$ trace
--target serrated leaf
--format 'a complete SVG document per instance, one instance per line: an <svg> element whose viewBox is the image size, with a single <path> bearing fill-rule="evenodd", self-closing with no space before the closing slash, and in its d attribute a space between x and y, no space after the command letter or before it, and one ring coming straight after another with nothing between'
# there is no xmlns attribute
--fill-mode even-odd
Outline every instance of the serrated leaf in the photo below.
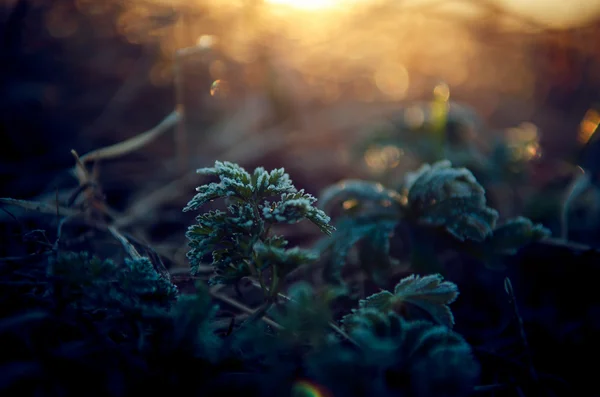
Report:
<svg viewBox="0 0 600 397"><path fill-rule="evenodd" d="M367 328L375 330L389 327L389 318L388 311L383 312L373 307L368 308L352 309L351 313L344 316L340 322L345 330L348 331L361 327Z"/></svg>
<svg viewBox="0 0 600 397"><path fill-rule="evenodd" d="M262 206L263 217L267 220L275 222L293 224L305 219L309 220L319 227L321 231L330 236L336 228L329 224L331 218L319 209L312 206L317 200L315 197L307 193L303 189L297 192L282 194L279 202L268 205L266 204Z"/></svg>
<svg viewBox="0 0 600 397"><path fill-rule="evenodd" d="M261 242L259 242L254 245L254 251L258 261L261 265L261 269L270 266L277 270L278 275L280 278L284 277L299 266L311 263L318 259L318 255L313 251L296 247L289 249L281 248L267 245Z"/></svg>
<svg viewBox="0 0 600 397"><path fill-rule="evenodd" d="M212 211L196 217L196 224L189 227L186 236L189 240L190 250L187 254L193 274L197 272L201 264L211 255L215 276L211 279L211 283L233 283L246 276L256 269L263 269L268 266L275 266L275 277L282 277L298 266L316 260L313 252L297 249L284 249L288 242L282 237L268 237L269 229L265 224L269 222L295 223L305 218L316 224L324 232L330 235L334 228L327 223L331 220L324 212L312 206L317 199L301 190L297 192L284 168L275 169L268 173L263 167L257 167L251 175L245 169L234 163L216 161L214 167L201 169L197 172L220 177L220 183L211 182L197 188L198 194L185 206L184 211L197 209L207 202L219 198L228 198L228 212ZM281 195L281 200L275 203L265 200L277 194Z"/></svg>
<svg viewBox="0 0 600 397"><path fill-rule="evenodd" d="M384 290L377 293L373 294L368 297L364 299L359 301L359 308L371 308L376 309L382 312L386 312L392 310L395 302L394 299L394 294L388 291Z"/></svg>
<svg viewBox="0 0 600 397"><path fill-rule="evenodd" d="M266 171L263 167L257 167L254 172L251 179L252 183L254 189L260 197L266 197L279 194L294 193L297 191L292 182L289 176L285 171L284 168L275 169L270 172Z"/></svg>
<svg viewBox="0 0 600 397"><path fill-rule="evenodd" d="M507 221L502 225L495 229L488 243L494 252L509 254L514 254L522 247L536 241L549 237L551 234L550 230L539 224L534 224L531 220L524 217L516 217Z"/></svg>
<svg viewBox="0 0 600 397"><path fill-rule="evenodd" d="M250 174L242 167L237 164L227 161L222 162L220 161L215 161L214 167L209 167L198 169L197 172L198 173L206 175L213 175L218 176L221 178L228 178L232 179L237 180L244 184L250 184L251 178Z"/></svg>
<svg viewBox="0 0 600 397"><path fill-rule="evenodd" d="M414 305L427 312L435 322L446 326L452 328L454 324L454 318L448 305L455 301L459 294L458 288L454 283L447 281L443 281L443 277L438 274L422 276L412 275L401 280L396 286L394 292L395 300L395 305L400 305L407 303Z"/></svg>
<svg viewBox="0 0 600 397"><path fill-rule="evenodd" d="M486 206L485 191L470 171L464 168L452 168L450 161L442 161L431 165L425 164L417 171L413 173L408 173L405 179L405 185L408 190L408 204L410 217L419 223L444 227L446 231L461 241L466 239L480 242L492 235L499 214L494 210Z"/></svg>

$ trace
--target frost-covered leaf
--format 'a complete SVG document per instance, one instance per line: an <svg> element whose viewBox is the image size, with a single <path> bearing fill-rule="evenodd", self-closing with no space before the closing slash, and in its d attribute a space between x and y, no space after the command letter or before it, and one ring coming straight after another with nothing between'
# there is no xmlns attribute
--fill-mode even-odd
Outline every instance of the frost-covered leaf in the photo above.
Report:
<svg viewBox="0 0 600 397"><path fill-rule="evenodd" d="M258 195L265 197L275 195L289 193L294 193L298 190L294 186L289 176L285 171L284 168L275 169L270 172L266 171L263 167L257 167L253 173L252 178L252 185Z"/></svg>
<svg viewBox="0 0 600 397"><path fill-rule="evenodd" d="M196 188L197 193L184 209L184 211L196 210L207 202L220 198L234 196L244 199L248 199L253 195L254 189L251 183L251 176L245 169L236 164L226 161L224 162L216 161L214 167L197 169L197 172L206 175L218 176L220 180L219 184L214 182Z"/></svg>
<svg viewBox="0 0 600 397"><path fill-rule="evenodd" d="M330 235L335 228L329 224L330 218L320 209L313 207L313 205L317 200L315 197L307 193L302 190L292 193L282 193L280 201L269 205L265 204L262 209L264 218L269 221L292 224L300 221L306 218L315 224L325 233Z"/></svg>
<svg viewBox="0 0 600 397"><path fill-rule="evenodd" d="M207 202L219 198L229 198L227 212L219 210L207 212L196 217L196 224L189 227L186 235L189 240L190 250L187 254L193 274L197 272L201 264L213 258L211 264L216 272L210 283L236 283L240 278L252 275L256 277L256 269L263 269L269 266L279 266L276 275L282 276L301 264L314 260L313 255L304 251L283 249L288 243L282 236L269 236L270 223L296 223L303 219L307 219L316 224L323 232L330 234L335 228L329 224L330 219L324 212L313 206L317 199L302 190L298 192L282 167L268 172L262 167L257 167L251 175L243 168L234 163L216 161L214 167L199 169L199 173L216 176L220 179L219 183L213 182L197 188L198 193L183 210L188 211L197 209ZM280 195L281 200L276 202L270 201L276 195ZM263 255L262 263L255 263L257 256Z"/></svg>
<svg viewBox="0 0 600 397"><path fill-rule="evenodd" d="M535 224L529 219L522 217L518 217L510 219L502 225L495 229L489 241L487 242L494 252L509 254L514 254L522 247L533 242L549 237L551 234L550 230L539 224Z"/></svg>
<svg viewBox="0 0 600 397"><path fill-rule="evenodd" d="M405 180L405 186L408 190L408 212L411 218L422 224L444 227L448 232L461 241L468 239L479 242L483 241L492 234L499 214L493 209L486 206L485 191L470 171L465 168L452 168L450 161L442 161L431 165L425 164L416 172L407 174Z"/></svg>
<svg viewBox="0 0 600 397"><path fill-rule="evenodd" d="M205 262L207 257L212 257L212 265L217 275L211 282L216 283L225 283L237 281L242 277L249 275L250 271L246 263L251 257L252 253L253 235L259 231L261 226L255 219L251 208L247 205L230 205L227 213L222 211L212 211L199 215L196 219L197 224L190 226L185 236L189 239L190 250L186 255L190 261L192 274L196 273L200 265Z"/></svg>
<svg viewBox="0 0 600 397"><path fill-rule="evenodd" d="M401 280L396 286L394 292L395 300L395 305L400 306L407 303L417 306L428 313L435 322L446 326L450 328L454 325L454 319L451 311L448 305L455 301L459 294L458 288L454 283L447 281L443 281L443 277L439 274L423 276L411 275Z"/></svg>
<svg viewBox="0 0 600 397"><path fill-rule="evenodd" d="M214 167L209 167L198 169L197 172L206 175L213 175L218 176L221 178L227 178L237 180L241 183L246 184L250 184L251 177L249 173L242 167L237 164L230 162L226 161L222 162L217 160Z"/></svg>
<svg viewBox="0 0 600 397"><path fill-rule="evenodd" d="M315 261L319 257L314 251L303 249L296 247L289 249L287 249L269 245L259 242L254 245L254 250L259 268L262 269L271 266L277 271L277 274L280 278L285 276L298 267Z"/></svg>
<svg viewBox="0 0 600 397"><path fill-rule="evenodd" d="M384 290L359 301L359 307L343 319L344 324L353 324L360 320L355 316L366 316L372 319L374 310L384 314L393 312L404 315L407 304L415 306L427 314L428 318L439 324L452 328L454 324L454 319L449 306L457 297L459 293L456 284L443 280L442 275L436 274L422 277L414 275L404 278L396 285L394 293Z"/></svg>
<svg viewBox="0 0 600 397"><path fill-rule="evenodd" d="M373 294L368 297L364 299L359 301L359 308L371 308L376 309L382 312L387 312L392 310L395 303L394 294L388 291L384 290L377 293Z"/></svg>

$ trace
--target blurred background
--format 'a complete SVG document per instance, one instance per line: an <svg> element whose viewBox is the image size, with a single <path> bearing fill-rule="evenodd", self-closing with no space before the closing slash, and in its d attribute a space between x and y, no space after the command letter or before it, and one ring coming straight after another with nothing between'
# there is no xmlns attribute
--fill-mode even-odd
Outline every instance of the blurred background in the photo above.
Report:
<svg viewBox="0 0 600 397"><path fill-rule="evenodd" d="M128 0L4 0L0 7L0 196L49 202L67 202L78 183L71 171L75 163L71 150L81 154L135 137L150 129L177 110L178 121L142 148L95 164L96 179L117 226L150 245L176 265L185 266L186 242L183 233L195 216L180 211L203 180L194 170L227 159L248 167L285 167L297 186L317 195L321 189L344 178L365 178L398 187L404 172L444 157L472 169L488 190L488 201L505 217L523 213L560 234L560 206L571 182L581 171L596 173L594 150L583 151L600 123L600 0ZM591 187L571 207L569 239L597 245L600 218L595 187ZM307 225L296 228L291 241L301 244L312 240L316 232ZM13 219L3 212L3 223Z"/></svg>

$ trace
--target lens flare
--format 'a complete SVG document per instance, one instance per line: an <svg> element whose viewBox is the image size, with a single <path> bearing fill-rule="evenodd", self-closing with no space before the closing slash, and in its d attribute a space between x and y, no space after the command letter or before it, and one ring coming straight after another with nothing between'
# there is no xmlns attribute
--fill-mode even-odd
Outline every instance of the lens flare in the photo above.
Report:
<svg viewBox="0 0 600 397"><path fill-rule="evenodd" d="M333 397L331 393L326 389L322 386L310 381L306 380L302 380L295 383L292 390L292 397Z"/></svg>

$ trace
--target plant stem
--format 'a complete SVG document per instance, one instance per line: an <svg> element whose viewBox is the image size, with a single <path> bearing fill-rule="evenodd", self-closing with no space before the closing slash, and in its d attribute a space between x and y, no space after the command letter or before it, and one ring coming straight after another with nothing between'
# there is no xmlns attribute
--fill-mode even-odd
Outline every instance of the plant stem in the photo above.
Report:
<svg viewBox="0 0 600 397"><path fill-rule="evenodd" d="M330 328L352 344L360 349L361 346L344 331L338 326L334 323L330 321L329 326ZM281 293L278 291L272 294L274 300L279 297L289 302L293 303L297 303L291 298L286 295ZM253 279L251 284L256 287L261 287Z"/></svg>
<svg viewBox="0 0 600 397"><path fill-rule="evenodd" d="M217 299L226 303L252 316L257 312L251 309L234 299L228 296L215 292L209 292L213 298ZM272 320L263 316L261 319L265 322L272 327L276 329L282 329L283 327L279 324ZM250 319L248 317L246 320Z"/></svg>
<svg viewBox="0 0 600 397"><path fill-rule="evenodd" d="M533 359L529 347L524 327L523 321L520 315L518 308L511 281L508 277L505 277L504 284L505 290L509 297L509 300L511 304L516 318L518 322L518 325L520 336L526 355L531 378L537 383L539 378L533 364Z"/></svg>

